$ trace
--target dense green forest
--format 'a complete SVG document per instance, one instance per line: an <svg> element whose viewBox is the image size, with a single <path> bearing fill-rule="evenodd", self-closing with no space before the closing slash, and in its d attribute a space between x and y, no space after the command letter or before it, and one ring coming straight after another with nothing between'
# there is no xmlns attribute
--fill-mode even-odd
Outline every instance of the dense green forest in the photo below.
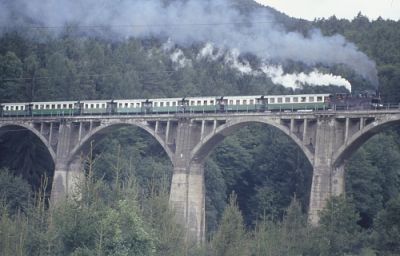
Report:
<svg viewBox="0 0 400 256"><path fill-rule="evenodd" d="M299 148L280 131L266 125L252 124L239 130L215 148L207 160L205 172L207 243L198 247L185 240L183 228L175 224L172 211L168 207L168 193L173 167L155 140L141 130L133 127L116 130L94 146L85 169L87 178L80 186L80 195L53 208L47 207L54 168L46 149L32 133L19 130L0 131L0 255L400 255L400 128L396 127L375 136L357 151L346 164L346 197L331 198L322 214L319 227L309 227L306 215L311 185L312 168ZM66 27L56 37L51 30L22 27L18 31L5 29L0 36L0 102L16 102L97 99L174 97L205 95L232 95L281 94L344 91L344 87L306 85L296 90L276 84L267 76L241 72L221 59L197 58L204 44L173 47L181 50L188 62L180 66L171 56L171 50L164 50L165 40L153 37L112 40L78 33L73 27ZM318 27L324 35L341 34L375 62L378 70L379 88L383 102L400 103L400 22L380 19L371 21L361 14L351 20L340 20L334 17L311 22L293 19L272 10L277 19L290 31L299 31L304 34ZM317 64L319 68L344 77L351 82L355 91L374 88L362 77L343 65L328 66ZM287 62L285 68L287 72L310 70L311 68L297 62ZM250 2L236 0L239 10L246 13L261 6ZM240 58L255 66L260 60L252 54L243 54Z"/></svg>

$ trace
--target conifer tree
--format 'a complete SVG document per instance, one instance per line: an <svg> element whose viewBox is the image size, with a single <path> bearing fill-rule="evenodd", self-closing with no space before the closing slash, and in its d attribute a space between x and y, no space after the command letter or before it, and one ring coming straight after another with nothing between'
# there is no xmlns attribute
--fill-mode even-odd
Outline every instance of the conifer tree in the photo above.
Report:
<svg viewBox="0 0 400 256"><path fill-rule="evenodd" d="M225 209L218 229L215 235L212 240L212 247L213 255L218 256L227 256L244 255L248 255L247 240L247 236L243 222L243 218L236 201L237 198L235 194L231 194L229 199L229 203Z"/></svg>

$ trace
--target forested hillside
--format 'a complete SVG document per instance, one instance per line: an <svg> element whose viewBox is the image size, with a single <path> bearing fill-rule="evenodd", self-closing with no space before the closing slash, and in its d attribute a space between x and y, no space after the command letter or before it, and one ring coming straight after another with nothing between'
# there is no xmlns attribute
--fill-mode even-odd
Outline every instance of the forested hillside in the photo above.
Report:
<svg viewBox="0 0 400 256"><path fill-rule="evenodd" d="M213 150L206 163L206 210L207 242L201 247L194 246L184 239L183 228L174 224L173 213L168 208L168 193L172 171L172 167L165 153L149 135L137 128L121 128L94 145L85 170L88 179L81 185L81 195L54 208L47 207L54 168L45 147L28 131L1 131L0 136L0 255L7 255L400 255L400 128L393 128L374 137L357 151L346 164L346 197L333 198L322 215L319 228L307 226L306 215L311 185L312 168L299 148L281 132L265 125L253 124L240 129ZM181 44L166 37L153 35L144 37L112 35L104 37L113 27L87 27L71 24L65 27L31 26L1 27L0 44L0 102L23 102L91 99L119 99L221 95L281 94L346 91L344 80L351 82L353 92L376 89L372 74L364 74L358 66L361 62L350 63L330 62L311 63L292 58L281 62L277 59L267 62L254 51L235 51L205 41ZM311 22L293 19L270 8L266 8L278 27L286 33L296 32L295 37L305 36L299 41L313 38L316 30L319 38L330 41L337 34L344 35L346 45L353 43L363 54L353 51L355 56L375 62L379 87L383 102L400 103L400 22L380 19L371 22L361 14L350 21L331 18ZM282 67L283 73L279 76L317 73L331 79L327 84L317 84L311 80L292 86L284 84L275 73L271 76L272 68ZM229 24L229 29L241 31L253 21L245 19L264 7L247 0L234 0L231 5L244 17L244 24ZM179 29L199 29L200 25L191 24ZM258 29L270 29L269 25L260 21ZM177 1L162 1L166 6Z"/></svg>

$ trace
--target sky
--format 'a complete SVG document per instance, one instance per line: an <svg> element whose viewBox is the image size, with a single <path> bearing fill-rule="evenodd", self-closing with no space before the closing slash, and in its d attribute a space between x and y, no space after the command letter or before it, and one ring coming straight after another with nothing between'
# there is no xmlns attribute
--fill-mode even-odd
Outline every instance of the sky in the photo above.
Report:
<svg viewBox="0 0 400 256"><path fill-rule="evenodd" d="M374 20L380 16L385 19L391 19L397 21L400 19L400 0L254 0L257 2L274 8L281 12L293 17L306 19L307 20L314 20L314 18L328 18L334 15L338 18L353 19L360 12L371 20Z"/></svg>

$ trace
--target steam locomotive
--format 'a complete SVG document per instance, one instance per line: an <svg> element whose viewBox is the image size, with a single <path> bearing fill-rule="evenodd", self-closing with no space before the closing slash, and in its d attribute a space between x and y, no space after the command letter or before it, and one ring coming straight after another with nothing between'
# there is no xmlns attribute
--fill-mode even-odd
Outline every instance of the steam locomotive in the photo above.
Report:
<svg viewBox="0 0 400 256"><path fill-rule="evenodd" d="M381 103L381 99L378 92L368 91L364 91L364 92L354 95L346 93L338 93L330 95L330 100L329 105L331 109L338 110L352 110L375 109L379 109L383 108L383 104Z"/></svg>
<svg viewBox="0 0 400 256"><path fill-rule="evenodd" d="M379 96L368 94L360 94L355 96L348 94L301 94L297 95L266 95L244 96L219 96L172 98L136 99L106 100L59 101L49 102L0 103L0 117L7 117L32 116L64 116L87 115L149 114L199 113L244 112L274 112L283 111L288 112L293 111L343 110L357 110L383 107L382 106Z"/></svg>

